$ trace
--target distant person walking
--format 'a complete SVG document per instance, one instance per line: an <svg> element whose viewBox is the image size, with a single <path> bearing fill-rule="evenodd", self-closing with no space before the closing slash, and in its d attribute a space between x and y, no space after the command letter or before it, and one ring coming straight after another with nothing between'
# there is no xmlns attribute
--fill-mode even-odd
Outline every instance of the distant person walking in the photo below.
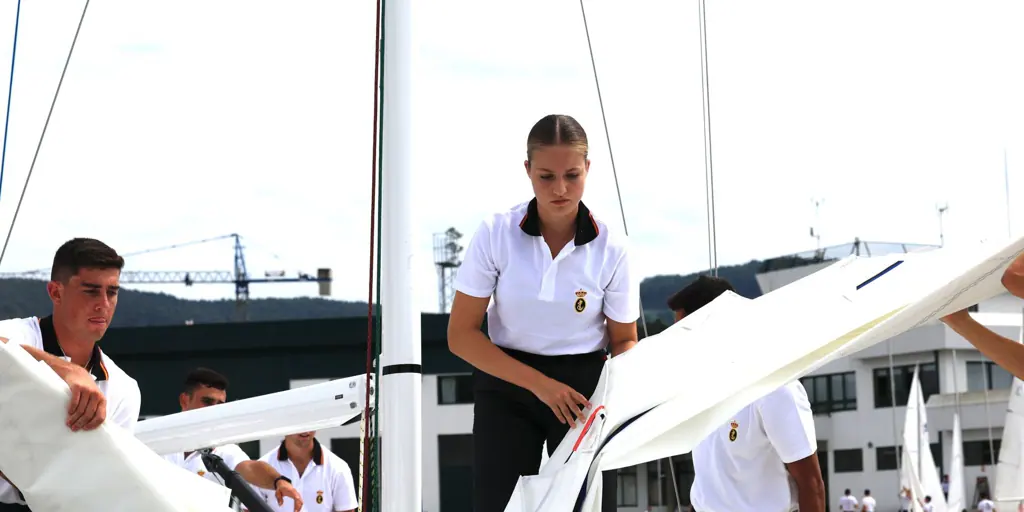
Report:
<svg viewBox="0 0 1024 512"><path fill-rule="evenodd" d="M869 489L865 489L864 494L861 500L861 508L863 512L875 512L877 504L875 499L871 496L871 492Z"/></svg>
<svg viewBox="0 0 1024 512"><path fill-rule="evenodd" d="M852 494L851 489L846 489L843 496L839 500L839 509L844 512L851 512L857 510L858 506L858 502L856 498Z"/></svg>

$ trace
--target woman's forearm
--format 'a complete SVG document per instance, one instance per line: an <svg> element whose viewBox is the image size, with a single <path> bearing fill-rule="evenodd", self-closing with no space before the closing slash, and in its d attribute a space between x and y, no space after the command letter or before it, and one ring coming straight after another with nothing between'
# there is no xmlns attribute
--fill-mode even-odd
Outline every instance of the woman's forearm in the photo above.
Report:
<svg viewBox="0 0 1024 512"><path fill-rule="evenodd" d="M495 345L480 330L466 330L449 339L449 345L452 352L479 370L505 381L533 392L538 383L547 378L544 374L510 356Z"/></svg>
<svg viewBox="0 0 1024 512"><path fill-rule="evenodd" d="M1024 346L1010 339L997 334L978 322L967 313L949 316L945 319L945 323L998 365L1008 371L1016 377L1024 379Z"/></svg>

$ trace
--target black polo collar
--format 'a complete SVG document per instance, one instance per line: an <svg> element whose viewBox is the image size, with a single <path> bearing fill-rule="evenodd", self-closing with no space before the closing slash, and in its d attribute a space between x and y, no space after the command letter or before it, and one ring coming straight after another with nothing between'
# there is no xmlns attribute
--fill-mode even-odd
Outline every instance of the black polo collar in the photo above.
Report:
<svg viewBox="0 0 1024 512"><path fill-rule="evenodd" d="M48 316L39 320L44 352L59 357L67 357L58 340L54 325L52 316ZM98 344L95 344L89 361L85 368L95 377L97 381L104 381L108 379L109 375L102 361L102 353Z"/></svg>
<svg viewBox="0 0 1024 512"><path fill-rule="evenodd" d="M596 239L599 233L599 229L595 220L592 214L582 201L580 201L576 221L576 231L574 240L576 246L584 245ZM520 228L527 234L533 236L541 236L539 215L538 212L537 199L533 198L529 203L526 214L520 222Z"/></svg>
<svg viewBox="0 0 1024 512"><path fill-rule="evenodd" d="M323 450L318 440L314 436L313 443L312 461L318 465L322 465L324 461L324 457ZM277 459L280 461L288 460L288 455L285 443L283 440L278 451Z"/></svg>

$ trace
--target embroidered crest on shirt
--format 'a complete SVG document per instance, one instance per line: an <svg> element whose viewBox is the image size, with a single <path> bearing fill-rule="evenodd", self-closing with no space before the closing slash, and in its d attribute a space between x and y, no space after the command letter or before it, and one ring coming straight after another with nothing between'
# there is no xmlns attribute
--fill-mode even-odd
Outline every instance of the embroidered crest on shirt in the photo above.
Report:
<svg viewBox="0 0 1024 512"><path fill-rule="evenodd" d="M323 495L324 491L320 490L317 491L317 496L315 500L317 504L322 504L324 500Z"/></svg>
<svg viewBox="0 0 1024 512"><path fill-rule="evenodd" d="M197 472L198 476L203 477L205 475L206 471L202 470L198 470Z"/></svg>
<svg viewBox="0 0 1024 512"><path fill-rule="evenodd" d="M732 442L736 441L738 434L738 430L739 424L734 419L730 424L731 429L728 434L728 439Z"/></svg>
<svg viewBox="0 0 1024 512"><path fill-rule="evenodd" d="M574 293L577 298L574 304L574 308L577 313L582 313L586 308L586 302L585 297L588 293L582 289Z"/></svg>

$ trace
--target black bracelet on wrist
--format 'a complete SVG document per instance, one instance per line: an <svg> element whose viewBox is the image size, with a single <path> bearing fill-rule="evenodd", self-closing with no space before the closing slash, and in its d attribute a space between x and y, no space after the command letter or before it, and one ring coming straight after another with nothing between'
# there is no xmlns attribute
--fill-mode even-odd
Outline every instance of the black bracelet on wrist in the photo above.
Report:
<svg viewBox="0 0 1024 512"><path fill-rule="evenodd" d="M278 486L278 482L283 480L284 481L288 482L290 484L292 483L290 479L289 478L282 475L283 476L278 476L273 482L273 487L276 491Z"/></svg>

